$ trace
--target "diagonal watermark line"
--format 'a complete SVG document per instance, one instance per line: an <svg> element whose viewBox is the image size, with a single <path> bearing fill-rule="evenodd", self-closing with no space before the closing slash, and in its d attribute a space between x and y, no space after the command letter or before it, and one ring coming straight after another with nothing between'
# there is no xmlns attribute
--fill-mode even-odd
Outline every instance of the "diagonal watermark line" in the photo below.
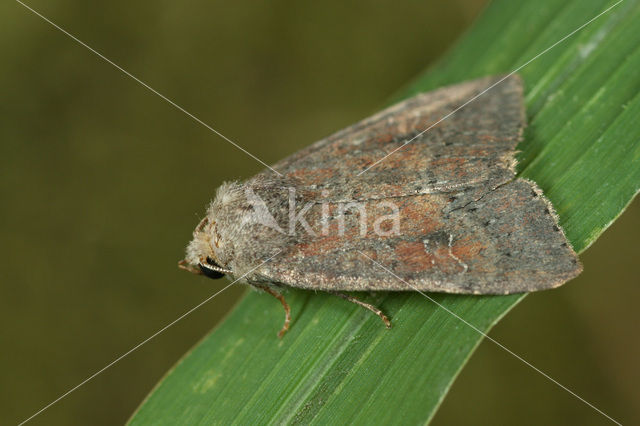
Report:
<svg viewBox="0 0 640 426"><path fill-rule="evenodd" d="M105 366L88 377L84 380L61 395L21 422L19 426L25 424L64 398L114 365L169 328L208 302L246 276L268 262L279 254L280 254L281 250L238 278L233 281L222 289L210 296L206 299L187 311L177 318L117 358Z"/></svg>
<svg viewBox="0 0 640 426"><path fill-rule="evenodd" d="M26 4L19 0L15 1L63 33L70 38L89 50L96 55L138 83L170 104L174 107L188 116L229 143L266 167L281 177L283 175L279 172L215 129L185 109L138 78L79 39Z"/></svg>
<svg viewBox="0 0 640 426"><path fill-rule="evenodd" d="M463 104L444 116L424 130L412 138L390 152L356 175L357 178L401 149L440 123L496 86L519 71L520 70L564 41L600 17L608 12L619 4L625 0L620 0L609 7L556 42L542 51L526 62L518 67L496 82L476 95L471 98Z"/></svg>
<svg viewBox="0 0 640 426"><path fill-rule="evenodd" d="M425 293L409 283L387 268L363 252L358 250L359 253L403 283L426 298L430 301L450 314L496 345L500 348L516 358L547 379L575 397L612 422L618 425L622 425L620 423L589 402L584 399L568 388L560 383L556 380L515 353L458 315Z"/></svg>

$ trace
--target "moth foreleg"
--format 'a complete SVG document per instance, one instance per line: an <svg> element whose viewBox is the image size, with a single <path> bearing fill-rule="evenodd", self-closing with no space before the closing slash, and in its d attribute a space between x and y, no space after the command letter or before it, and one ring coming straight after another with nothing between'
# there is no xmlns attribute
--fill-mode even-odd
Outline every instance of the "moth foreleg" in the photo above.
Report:
<svg viewBox="0 0 640 426"><path fill-rule="evenodd" d="M290 308L285 299L283 295L273 290L269 286L253 284L255 287L260 289L273 296L278 299L281 303L285 311L285 321L282 328L278 333L278 337L282 338L284 334L288 331L289 327L291 321Z"/></svg>

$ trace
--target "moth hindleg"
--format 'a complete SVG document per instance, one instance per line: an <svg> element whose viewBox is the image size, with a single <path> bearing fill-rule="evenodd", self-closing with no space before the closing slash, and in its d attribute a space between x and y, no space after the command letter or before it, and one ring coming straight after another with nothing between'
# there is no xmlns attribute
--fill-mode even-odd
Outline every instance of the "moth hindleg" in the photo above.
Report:
<svg viewBox="0 0 640 426"><path fill-rule="evenodd" d="M335 291L328 291L328 292L360 306L364 308L369 310L381 318L381 319L385 324L387 328L391 328L391 322L387 316L378 308L370 304L361 301L355 297L347 294Z"/></svg>

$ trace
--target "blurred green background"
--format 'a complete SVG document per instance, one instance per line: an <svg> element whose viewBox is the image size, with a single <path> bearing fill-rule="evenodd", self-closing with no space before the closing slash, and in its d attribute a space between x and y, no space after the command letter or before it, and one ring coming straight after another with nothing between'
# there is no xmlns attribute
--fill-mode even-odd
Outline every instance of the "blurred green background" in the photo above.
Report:
<svg viewBox="0 0 640 426"><path fill-rule="evenodd" d="M15 2L1 3L0 47L2 54L0 73L0 233L3 239L0 268L1 377L4 396L0 400L1 423L20 422L225 285L181 272L175 265L216 187L224 180L249 177L263 167ZM402 85L440 56L482 11L485 1L275 2L94 2L33 0L26 3L257 156L268 164L375 111ZM640 230L640 206L637 200L582 258L586 272L561 289L529 296L492 331L493 337L613 417L631 423L640 420L638 317L635 303L640 297L635 266ZM463 371L435 419L433 424L562 423L604 424L604 418L491 343L484 342ZM234 286L36 418L32 424L116 424L124 422L163 374L221 319L245 290Z"/></svg>

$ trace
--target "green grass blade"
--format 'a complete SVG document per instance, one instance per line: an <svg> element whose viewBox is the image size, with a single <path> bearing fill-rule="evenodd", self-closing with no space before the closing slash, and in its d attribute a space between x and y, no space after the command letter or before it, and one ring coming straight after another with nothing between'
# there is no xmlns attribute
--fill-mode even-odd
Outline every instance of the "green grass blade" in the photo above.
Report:
<svg viewBox="0 0 640 426"><path fill-rule="evenodd" d="M269 297L251 291L220 326L207 336L161 381L130 420L132 424L320 423L386 423L401 419L405 423L423 423L431 419L461 368L479 343L482 335L418 294L380 294L369 299L393 317L394 328L390 331L382 327L378 318L333 296L292 290L287 295L295 317L291 330L282 341L274 337L282 322L281 306ZM519 175L537 181L557 209L562 225L576 250L583 251L618 217L640 188L640 37L636 22L640 21L640 2L626 0L521 70L526 87L529 126L520 148ZM510 72L611 5L613 1L553 0L519 2L495 1L444 60L406 87L399 97L484 75ZM438 294L433 298L485 333L524 296L488 297L469 297Z"/></svg>

